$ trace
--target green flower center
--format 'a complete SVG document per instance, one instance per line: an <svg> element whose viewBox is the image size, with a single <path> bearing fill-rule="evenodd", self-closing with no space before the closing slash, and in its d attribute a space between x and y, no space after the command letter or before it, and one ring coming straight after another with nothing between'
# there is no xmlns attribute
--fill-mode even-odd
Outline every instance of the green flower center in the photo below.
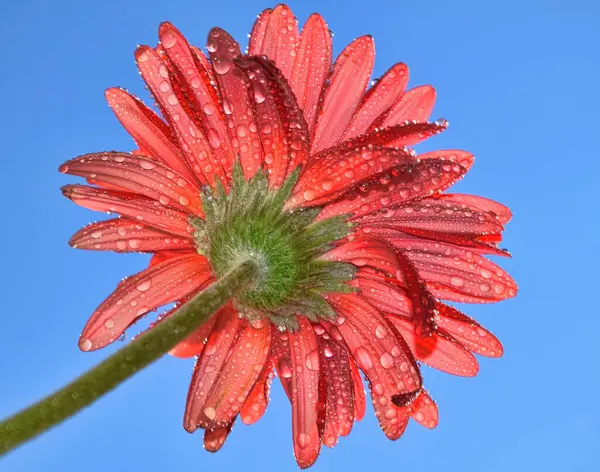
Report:
<svg viewBox="0 0 600 472"><path fill-rule="evenodd" d="M333 292L349 292L354 289L345 283L354 277L354 268L351 264L322 260L318 257L333 247L334 242L348 235L352 227L346 220L345 215L314 222L321 209L315 208L291 211L284 210L284 206L297 180L298 169L291 174L278 190L269 189L268 179L263 170L246 182L241 169L237 163L233 172L233 181L229 193L219 181L214 191L210 188L203 189L202 201L206 219L192 219L198 252L207 256L217 277L221 277L244 261L251 260L259 267L259 276L250 287L236 297L235 302L241 314L251 320L266 317L283 329L294 329L298 326L294 315L303 315L313 319L332 319L335 314L322 295Z"/></svg>

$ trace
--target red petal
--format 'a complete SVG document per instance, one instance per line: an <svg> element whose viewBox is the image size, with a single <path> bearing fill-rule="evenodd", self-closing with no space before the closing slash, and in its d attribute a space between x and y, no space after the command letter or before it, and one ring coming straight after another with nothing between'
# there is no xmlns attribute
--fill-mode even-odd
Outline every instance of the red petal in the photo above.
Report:
<svg viewBox="0 0 600 472"><path fill-rule="evenodd" d="M212 429L205 430L204 437L204 448L209 452L217 452L224 444L233 426L234 420L228 426L220 427Z"/></svg>
<svg viewBox="0 0 600 472"><path fill-rule="evenodd" d="M201 355L196 363L188 393L184 418L184 427L188 432L192 432L202 425L211 424L211 428L227 425L227 422L217 422L216 409L212 406L206 407L206 401L222 371L224 365L236 341L242 322L233 309L231 305L227 305L214 316L216 319L215 326L206 343Z"/></svg>
<svg viewBox="0 0 600 472"><path fill-rule="evenodd" d="M177 78L183 87L185 94L191 104L196 119L200 121L204 135L208 137L212 150L211 155L216 174L217 173L225 183L230 175L235 157L231 145L226 126L224 113L215 86L210 82L212 78L202 61L198 60L184 36L171 23L162 23L159 29L159 35L163 49L177 72ZM220 146L215 145L218 140Z"/></svg>
<svg viewBox="0 0 600 472"><path fill-rule="evenodd" d="M199 187L189 182L162 164L147 158L125 153L111 152L84 155L67 162L60 166L59 170L63 173L94 179L114 185L134 193L140 194L158 201L162 205L166 205L201 216L203 215Z"/></svg>
<svg viewBox="0 0 600 472"><path fill-rule="evenodd" d="M375 177L368 185L361 185L358 189L354 189L346 194L346 198L326 206L319 216L319 220L339 214L353 213L354 218L440 192L452 185L464 175L466 170L458 164L438 159L427 159L392 169L389 173Z"/></svg>
<svg viewBox="0 0 600 472"><path fill-rule="evenodd" d="M69 244L75 248L93 250L110 250L118 252L143 252L168 251L194 248L194 243L192 239L175 237L171 234L156 230L126 218L117 218L92 224L80 230L70 239Z"/></svg>
<svg viewBox="0 0 600 472"><path fill-rule="evenodd" d="M300 328L297 332L289 334L290 342L290 355L292 374L291 380L292 424L294 452L298 465L302 468L306 468L313 464L317 458L320 451L321 441L318 421L319 415L318 404L320 400L319 387L319 361L317 341L312 326L305 318L299 318Z"/></svg>
<svg viewBox="0 0 600 472"><path fill-rule="evenodd" d="M438 326L449 333L472 352L488 357L496 358L503 356L503 347L500 341L490 332L484 328L473 319L469 317L452 307L438 302L437 309L439 313L438 322Z"/></svg>
<svg viewBox="0 0 600 472"><path fill-rule="evenodd" d="M228 126L228 131L234 151L239 157L246 178L254 175L262 165L262 149L260 144L257 125L254 119L252 94L250 90L250 84L245 74L234 63L234 59L240 55L239 46L227 32L218 28L213 28L209 34L207 47L209 51L222 100Z"/></svg>
<svg viewBox="0 0 600 472"><path fill-rule="evenodd" d="M486 303L513 297L517 294L517 285L507 273L498 266L482 256L471 251L448 244L414 238L390 239L389 242L407 256L418 271L421 278L427 282L429 288L437 297L459 302L474 303Z"/></svg>
<svg viewBox="0 0 600 472"><path fill-rule="evenodd" d="M470 351L444 331L440 329L429 337L425 338L416 338L413 327L413 320L397 316L389 316L390 320L402 335L410 347L415 356L424 363L434 368L454 375L468 377L475 376L479 370L479 366L477 361ZM421 352L427 352L428 356L421 355Z"/></svg>
<svg viewBox="0 0 600 472"><path fill-rule="evenodd" d="M262 372L248 396L241 410L240 415L243 423L249 425L258 421L264 414L269 402L269 395L270 387L274 374L272 362L268 361Z"/></svg>
<svg viewBox="0 0 600 472"><path fill-rule="evenodd" d="M64 195L75 203L85 208L97 211L118 213L122 215L141 222L146 225L166 231L172 234L189 238L193 232L193 228L189 223L187 214L169 207L163 207L157 208L158 202L140 195L110 190L106 190L79 185L67 185L61 189Z"/></svg>
<svg viewBox="0 0 600 472"><path fill-rule="evenodd" d="M365 95L359 108L343 136L342 141L356 137L365 133L373 122L381 115L389 109L403 93L407 85L409 77L409 71L407 66L403 63L398 63L391 67L368 91Z"/></svg>
<svg viewBox="0 0 600 472"><path fill-rule="evenodd" d="M182 358L187 358L199 356L204 348L207 340L215 325L215 315L204 323L187 338L169 351L169 354L175 357Z"/></svg>
<svg viewBox="0 0 600 472"><path fill-rule="evenodd" d="M299 37L297 22L291 10L287 6L279 4L270 13L264 12L257 21L250 43L252 47L250 54L254 55L267 56L270 60L274 62L285 78L289 81L300 38ZM255 33L257 37L252 39ZM260 47L257 45L260 41ZM268 22L264 21L268 18Z"/></svg>
<svg viewBox="0 0 600 472"><path fill-rule="evenodd" d="M278 188L284 181L288 172L306 161L309 153L309 139L307 127L301 112L296 103L295 98L286 80L272 63L260 57L253 57L236 61L237 65L247 72L253 89L255 115L264 154L264 159L267 165L271 187Z"/></svg>
<svg viewBox="0 0 600 472"><path fill-rule="evenodd" d="M437 406L427 391L423 389L419 395L410 406L410 414L413 419L426 428L433 429L438 426L439 418L439 414Z"/></svg>
<svg viewBox="0 0 600 472"><path fill-rule="evenodd" d="M446 194L439 197L442 198L440 199L459 204L462 208L469 207L481 211L489 212L493 214L504 224L508 223L512 217L512 214L509 208L495 201L474 195L454 194Z"/></svg>
<svg viewBox="0 0 600 472"><path fill-rule="evenodd" d="M182 255L171 259L144 270L120 283L117 288L94 312L87 323L80 337L79 346L84 351L95 350L105 346L119 338L123 333L135 320L160 307L178 300L197 290L211 275L208 262L204 257L197 255Z"/></svg>
<svg viewBox="0 0 600 472"><path fill-rule="evenodd" d="M289 337L287 332L276 332L273 333L271 348L271 358L283 388L290 401L292 400L291 394L292 390L291 377L292 379L292 370L290 358Z"/></svg>
<svg viewBox="0 0 600 472"><path fill-rule="evenodd" d="M288 205L289 207L312 206L323 204L334 200L352 188L380 173L400 165L415 162L407 151L385 148L373 148L372 146L350 145L345 144L321 154L319 158L303 172Z"/></svg>
<svg viewBox="0 0 600 472"><path fill-rule="evenodd" d="M340 140L358 107L368 84L374 63L374 44L370 35L358 38L346 47L338 57L333 67L328 83L323 92L323 99L321 105L321 110L317 118L312 149L313 155L325 149L336 145Z"/></svg>
<svg viewBox="0 0 600 472"><path fill-rule="evenodd" d="M353 382L354 392L354 416L357 422L363 419L366 412L366 396L363 382L359 371L353 358L349 358L349 364Z"/></svg>
<svg viewBox="0 0 600 472"><path fill-rule="evenodd" d="M379 127L387 127L403 123L407 121L414 121L423 122L428 120L432 112L435 103L436 93L434 87L427 85L414 88L408 91L400 97L380 123L375 124Z"/></svg>
<svg viewBox="0 0 600 472"><path fill-rule="evenodd" d="M356 294L348 295L328 295L328 301L343 319L338 320L337 328L341 333L353 356L371 383L371 394L374 408L382 429L388 438L396 439L404 432L405 425L403 421L398 421L398 408L393 405L396 399L420 391L422 382L418 367L403 339L379 312Z"/></svg>
<svg viewBox="0 0 600 472"><path fill-rule="evenodd" d="M224 176L221 168L215 168L212 155L213 149L220 147L220 142L212 141L209 146L209 141L202 131L200 122L196 118L186 102L186 98L182 95L181 87L169 70L166 64L153 49L147 46L139 46L135 53L137 65L143 78L152 93L160 104L164 114L175 134L180 148L183 152L188 164L198 178L201 183L213 183L216 175Z"/></svg>
<svg viewBox="0 0 600 472"><path fill-rule="evenodd" d="M410 300L403 292L400 288L384 283L382 276L380 280L376 280L371 276L364 277L365 273L361 268L355 281L356 286L361 289L361 296L378 309L383 312L395 314L410 317L412 316L412 305Z"/></svg>
<svg viewBox="0 0 600 472"><path fill-rule="evenodd" d="M214 383L210 392L206 398L203 409L204 415L210 420L206 423L200 421L201 427L210 428L222 425L234 419L241 409L250 391L263 371L270 350L271 332L271 324L263 322L253 324L243 321L234 345L230 349L229 354Z"/></svg>
<svg viewBox="0 0 600 472"><path fill-rule="evenodd" d="M252 28L249 40L248 51L248 55L261 55L262 47L272 11L273 11L270 7L259 14Z"/></svg>
<svg viewBox="0 0 600 472"><path fill-rule="evenodd" d="M317 338L320 354L321 371L326 383L326 418L323 437L323 444L332 448L338 441L338 436L347 436L352 429L354 418L354 398L353 393L354 387L350 365L349 355L345 345L332 339L322 326L316 324L314 328Z"/></svg>
<svg viewBox="0 0 600 472"><path fill-rule="evenodd" d="M119 88L110 88L106 90L105 95L109 105L123 126L135 140L137 144L145 150L144 154L159 160L192 182L196 178L187 165L167 124L149 108L141 102L138 98Z"/></svg>
<svg viewBox="0 0 600 472"><path fill-rule="evenodd" d="M373 238L363 238L342 244L319 257L324 260L349 262L359 267L368 266L374 267L386 273L390 273L395 274L400 268L395 251L385 240Z"/></svg>
<svg viewBox="0 0 600 472"><path fill-rule="evenodd" d="M321 16L316 13L309 17L304 26L302 33L290 79L290 85L297 99L297 103L303 111L306 123L312 135L316 117L318 104L326 78L330 71L332 56L332 45L331 36L327 25Z"/></svg>

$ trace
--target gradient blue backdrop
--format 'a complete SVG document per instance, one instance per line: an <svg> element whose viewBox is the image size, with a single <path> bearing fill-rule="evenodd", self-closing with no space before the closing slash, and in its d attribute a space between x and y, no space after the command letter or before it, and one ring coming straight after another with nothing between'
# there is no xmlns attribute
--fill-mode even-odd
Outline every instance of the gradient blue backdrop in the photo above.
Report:
<svg viewBox="0 0 600 472"><path fill-rule="evenodd" d="M594 1L368 1L324 2L296 0L291 5L302 23L315 9L325 16L333 32L336 52L358 35L374 34L377 47L376 76L400 59L411 66L411 84L432 83L440 96L433 115L450 120L449 131L420 149L464 147L477 155L476 165L458 189L498 199L512 207L515 215L504 240L515 259L501 262L521 284L519 298L493 306L471 306L466 309L502 338L507 355L501 360L481 359L482 371L476 379L462 379L426 370L426 382L441 410L441 425L433 432L411 424L401 441L387 442L370 413L333 451L324 449L313 471L346 470L576 471L593 469L598 445L599 317L597 306L600 220L596 200L600 170L598 147L599 5ZM210 26L222 25L244 44L256 14L272 4L261 1L78 1L6 0L0 3L0 34L2 41L0 140L0 200L2 204L0 282L0 418L28 404L97 363L119 346L86 355L77 349L78 333L91 312L122 276L143 268L146 256L76 251L67 246L68 237L83 224L100 217L62 198L58 188L70 180L55 170L62 161L85 152L115 149L128 150L133 145L104 102L103 88L118 84L146 97L133 61L133 50L138 43L155 43L158 23L170 19L195 43L203 45ZM226 446L216 456L202 451L202 434L188 435L181 427L182 413L193 363L166 357L70 421L1 460L0 471L28 471L297 470L292 454L289 406L278 384L273 391L271 405L262 421L251 427L237 425Z"/></svg>

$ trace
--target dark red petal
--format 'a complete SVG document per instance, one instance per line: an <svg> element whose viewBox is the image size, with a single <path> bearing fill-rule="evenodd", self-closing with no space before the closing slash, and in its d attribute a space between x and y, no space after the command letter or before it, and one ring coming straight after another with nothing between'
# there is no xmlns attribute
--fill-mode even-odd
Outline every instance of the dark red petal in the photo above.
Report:
<svg viewBox="0 0 600 472"><path fill-rule="evenodd" d="M370 381L372 399L376 415L386 436L391 439L397 439L405 429L405 422L398 419L399 410L393 403L397 398L415 394L421 389L422 381L418 367L407 345L394 328L379 312L357 294L347 295L328 295L328 301L343 319L339 319L337 328L341 333L353 356Z"/></svg>
<svg viewBox="0 0 600 472"><path fill-rule="evenodd" d="M217 452L224 444L233 426L234 420L229 425L212 429L205 430L204 437L204 448L209 452Z"/></svg>
<svg viewBox="0 0 600 472"><path fill-rule="evenodd" d="M221 96L226 117L227 127L234 153L239 157L246 178L252 177L261 166L263 160L257 125L254 118L253 107L253 95L250 89L250 83L245 73L234 64L234 59L241 54L238 44L228 33L219 28L213 28L209 34L207 45Z"/></svg>
<svg viewBox="0 0 600 472"><path fill-rule="evenodd" d="M289 334L290 357L292 373L291 381L292 425L294 448L294 452L298 465L302 468L306 468L313 464L317 458L320 451L321 441L318 421L320 396L319 391L319 359L317 342L312 326L305 318L299 318L300 328L297 332Z"/></svg>
<svg viewBox="0 0 600 472"><path fill-rule="evenodd" d="M292 12L287 6L280 4L275 7L270 13L264 12L258 19L252 34L250 43L252 47L250 54L255 55L267 56L278 68L286 79L290 79L292 68L294 64L294 60L300 39L298 29L297 22ZM254 34L257 37L253 40Z"/></svg>
<svg viewBox="0 0 600 472"><path fill-rule="evenodd" d="M225 424L234 419L241 409L252 388L263 371L270 350L271 332L271 324L261 321L252 324L243 321L234 345L230 349L227 359L220 371L204 403L203 412L209 421L205 422L199 421L202 427L211 428Z"/></svg>
<svg viewBox="0 0 600 472"><path fill-rule="evenodd" d="M332 56L332 46L331 35L327 25L322 17L316 13L309 17L304 26L302 33L290 79L290 85L296 97L298 105L303 111L306 122L312 137L318 105L326 78L330 71Z"/></svg>
<svg viewBox="0 0 600 472"><path fill-rule="evenodd" d="M333 201L349 190L381 173L389 170L397 166L404 165L414 162L414 158L406 151L387 148L375 148L371 146L353 145L348 146L344 144L321 154L302 174L288 203L288 207L313 206Z"/></svg>
<svg viewBox="0 0 600 472"><path fill-rule="evenodd" d="M417 358L424 363L436 369L458 376L471 377L476 375L480 369L477 361L470 351L444 331L440 329L430 336L425 338L417 338L414 333L413 322L411 319L397 316L390 316L389 319L398 330L406 341ZM420 353L428 353L426 356Z"/></svg>
<svg viewBox="0 0 600 472"><path fill-rule="evenodd" d="M474 320L452 307L438 302L437 309L439 314L438 319L438 326L450 334L472 352L488 357L496 358L503 356L503 347L500 341L491 333Z"/></svg>
<svg viewBox="0 0 600 472"><path fill-rule="evenodd" d="M206 258L198 255L184 255L171 258L161 263L144 270L120 283L117 288L94 312L84 328L79 341L80 348L85 351L95 350L105 346L119 338L123 333L135 320L160 307L178 300L197 290L200 285L211 276L210 267Z"/></svg>
<svg viewBox="0 0 600 472"><path fill-rule="evenodd" d="M349 354L345 345L335 340L319 325L315 325L314 329L317 336L317 341L319 345L319 360L321 364L321 371L326 384L326 417L323 436L323 444L332 448L338 441L339 436L347 436L351 431L354 420L354 387L350 365Z"/></svg>
<svg viewBox="0 0 600 472"><path fill-rule="evenodd" d="M67 162L60 166L59 170L65 174L75 175L108 183L138 194L154 199L161 205L165 205L198 215L203 216L199 187L189 182L181 176L162 164L151 159L126 153L110 152L105 152L84 155Z"/></svg>
<svg viewBox="0 0 600 472"><path fill-rule="evenodd" d="M262 47L265 38L265 34L268 26L271 14L273 10L270 7L259 14L252 28L249 40L248 51L248 55L261 55Z"/></svg>
<svg viewBox="0 0 600 472"><path fill-rule="evenodd" d="M253 88L255 117L263 150L265 162L267 166L271 187L278 188L284 181L289 171L306 162L309 152L309 134L301 111L297 106L295 98L286 80L272 62L260 57L250 57L235 62L239 67L246 71Z"/></svg>
<svg viewBox="0 0 600 472"><path fill-rule="evenodd" d="M359 370L353 358L349 358L349 364L353 382L354 392L354 416L357 422L363 419L366 412L366 396L363 382Z"/></svg>
<svg viewBox="0 0 600 472"><path fill-rule="evenodd" d="M80 206L97 211L113 213L118 213L131 219L152 227L163 230L175 235L189 238L193 232L193 228L188 221L189 215L173 208L159 206L158 202L143 196L119 191L101 189L79 185L67 185L61 189L64 195Z"/></svg>
<svg viewBox="0 0 600 472"><path fill-rule="evenodd" d="M179 145L185 157L188 164L201 183L214 183L215 175L223 175L222 169L216 168L213 164L212 152L222 144L216 140L209 141L209 137L205 136L200 124L187 105L183 96L178 91L181 87L168 69L167 65L153 49L147 46L139 46L135 53L137 65L143 78L152 93L160 104L167 120L173 129Z"/></svg>
<svg viewBox="0 0 600 472"><path fill-rule="evenodd" d="M123 126L143 150L141 154L157 159L192 182L195 178L177 146L177 143L166 123L140 100L123 89L117 88L108 88L105 93L106 98L109 105Z"/></svg>
<svg viewBox="0 0 600 472"><path fill-rule="evenodd" d="M202 127L203 133L207 136L212 149L210 156L217 175L225 182L230 175L235 158L227 131L224 113L212 78L204 64L196 57L184 36L171 23L162 23L159 29L159 35L162 47L177 73L178 81L184 86L183 90L191 105L196 119ZM217 141L220 145L216 146Z"/></svg>
<svg viewBox="0 0 600 472"><path fill-rule="evenodd" d="M438 193L452 185L462 177L466 171L458 164L436 159L427 159L395 168L388 173L376 177L367 185L363 185L346 193L346 198L326 206L318 218L321 219L340 214L352 213L355 218L380 210L386 211L386 208Z"/></svg>
<svg viewBox="0 0 600 472"><path fill-rule="evenodd" d="M407 85L409 77L409 71L407 66L403 63L398 63L393 66L368 90L363 99L358 110L343 136L342 141L356 137L365 133L376 119L390 108L403 93Z"/></svg>
<svg viewBox="0 0 600 472"><path fill-rule="evenodd" d="M407 121L413 121L423 122L428 120L432 112L435 103L436 93L434 88L428 85L424 85L411 89L401 96L386 115L384 119L379 123L375 122L377 127L387 127L403 123Z"/></svg>
<svg viewBox="0 0 600 472"><path fill-rule="evenodd" d="M184 427L188 432L192 432L202 425L211 424L211 427L226 426L227 422L220 424L215 424L217 410L211 405L207 406L206 401L219 377L224 366L237 339L242 322L233 309L231 305L227 305L214 316L216 320L215 325L196 364L188 393L184 417Z"/></svg>
<svg viewBox="0 0 600 472"><path fill-rule="evenodd" d="M386 273L390 273L395 274L400 268L396 253L390 245L384 239L370 238L363 238L342 244L331 250L323 254L320 258L331 261L338 261L349 262L359 267L366 266L374 267Z"/></svg>
<svg viewBox="0 0 600 472"><path fill-rule="evenodd" d="M512 214L509 208L495 201L474 195L456 194L447 194L440 196L440 199L460 205L462 208L469 207L481 211L489 212L496 216L501 223L505 224L509 222L512 217Z"/></svg>
<svg viewBox="0 0 600 472"><path fill-rule="evenodd" d="M187 338L169 351L169 354L175 357L182 358L187 358L199 356L204 348L207 340L215 325L215 315L205 322Z"/></svg>
<svg viewBox="0 0 600 472"><path fill-rule="evenodd" d="M438 425L439 419L439 414L437 406L427 391L423 389L419 395L410 406L410 414L413 419L426 428L433 429Z"/></svg>
<svg viewBox="0 0 600 472"><path fill-rule="evenodd" d="M248 395L248 396L240 412L240 416L243 423L249 425L258 421L264 414L269 402L269 393L272 380L274 375L273 366L270 360L268 361L258 379Z"/></svg>
<svg viewBox="0 0 600 472"><path fill-rule="evenodd" d="M312 146L313 154L336 145L340 140L356 111L364 94L370 78L374 62L374 46L373 39L369 36L363 36L355 40L344 49L335 62L327 84L323 92L323 98L317 118Z"/></svg>
<svg viewBox="0 0 600 472"><path fill-rule="evenodd" d="M488 303L514 297L517 292L517 285L508 273L484 257L467 249L444 243L408 237L404 239L389 239L390 243L405 254L416 268L421 278L427 282L428 289L438 297L458 302L477 303Z"/></svg>
<svg viewBox="0 0 600 472"><path fill-rule="evenodd" d="M87 226L79 231L70 239L69 244L75 248L93 250L110 250L118 252L148 252L177 250L194 248L193 239L176 237L171 234L159 231L127 218L119 218L98 222Z"/></svg>

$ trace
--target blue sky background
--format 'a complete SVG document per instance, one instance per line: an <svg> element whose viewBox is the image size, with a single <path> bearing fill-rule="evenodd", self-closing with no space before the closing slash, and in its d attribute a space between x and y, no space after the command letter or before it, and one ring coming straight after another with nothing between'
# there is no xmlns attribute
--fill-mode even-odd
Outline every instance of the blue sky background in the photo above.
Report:
<svg viewBox="0 0 600 472"><path fill-rule="evenodd" d="M501 262L521 284L518 299L491 306L470 306L465 309L502 338L507 354L500 360L481 359L482 371L476 379L460 379L427 369L425 379L442 412L439 428L430 432L413 423L400 441L390 443L381 433L371 412L333 451L325 449L313 470L454 470L484 472L512 470L577 471L595 467L599 441L597 392L600 387L598 240L600 225L597 203L600 169L598 149L600 6L596 1L365 1L327 2L299 0L290 3L302 24L313 10L323 13L333 32L336 53L356 36L369 33L376 37L376 77L399 59L411 66L411 84L432 83L439 97L433 116L450 120L450 130L419 149L460 147L475 152L477 164L457 189L494 198L510 206L516 215L504 239L515 259ZM61 196L58 187L72 180L56 172L61 161L86 152L115 149L128 150L133 146L104 101L103 89L118 84L146 97L132 58L137 43L155 43L158 23L169 19L195 43L203 46L209 28L219 24L244 43L256 14L272 4L261 1L74 1L8 0L0 3L0 30L3 46L0 79L0 163L0 200L2 204L0 282L0 418L70 381L120 346L85 355L77 349L78 335L89 314L122 277L144 267L146 256L76 251L66 245L71 233L100 216L75 206ZM201 434L188 435L180 424L193 362L165 358L65 424L0 460L1 471L209 470L298 470L292 455L290 408L278 384L273 391L271 404L264 419L252 428L238 424L224 448L216 456L203 451Z"/></svg>

